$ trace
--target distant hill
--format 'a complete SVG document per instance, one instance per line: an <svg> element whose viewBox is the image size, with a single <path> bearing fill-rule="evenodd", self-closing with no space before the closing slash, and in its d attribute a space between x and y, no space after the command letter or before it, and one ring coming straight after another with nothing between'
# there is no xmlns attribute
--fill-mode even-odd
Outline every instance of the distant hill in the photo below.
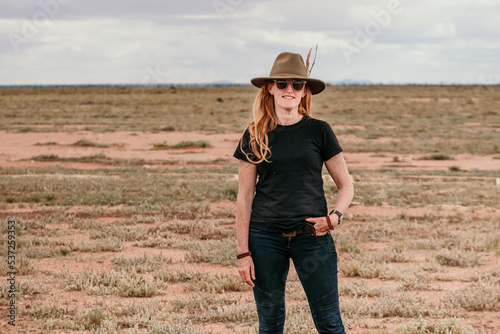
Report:
<svg viewBox="0 0 500 334"><path fill-rule="evenodd" d="M215 85L228 86L235 85L235 83L229 80L220 80L218 81L214 81L208 84L209 85Z"/></svg>
<svg viewBox="0 0 500 334"><path fill-rule="evenodd" d="M328 84L335 85L373 85L372 81L364 79L360 80L356 79L341 79L341 80L334 82L327 82ZM206 84L204 85L215 86L224 86L241 85L245 85L247 84L238 83L228 80L220 80L218 81L214 81ZM197 85L199 84L195 84L193 85Z"/></svg>
<svg viewBox="0 0 500 334"><path fill-rule="evenodd" d="M373 83L369 80L363 79L365 80L349 79L342 79L336 82L329 82L329 84L336 85L372 85Z"/></svg>

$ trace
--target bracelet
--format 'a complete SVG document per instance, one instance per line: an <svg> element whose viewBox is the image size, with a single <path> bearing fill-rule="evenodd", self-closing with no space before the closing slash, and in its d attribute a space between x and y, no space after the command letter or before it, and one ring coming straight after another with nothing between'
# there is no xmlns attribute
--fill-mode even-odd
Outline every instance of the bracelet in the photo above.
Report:
<svg viewBox="0 0 500 334"><path fill-rule="evenodd" d="M330 211L329 214L330 216L333 212L334 213L339 217L338 225L340 225L342 223L343 219L343 214L335 209L334 209Z"/></svg>
<svg viewBox="0 0 500 334"><path fill-rule="evenodd" d="M330 230L334 230L334 226L332 224L331 220L329 216L326 216L327 223Z"/></svg>
<svg viewBox="0 0 500 334"><path fill-rule="evenodd" d="M250 256L251 256L251 252L247 252L239 254L238 253L237 258L238 260L245 257Z"/></svg>

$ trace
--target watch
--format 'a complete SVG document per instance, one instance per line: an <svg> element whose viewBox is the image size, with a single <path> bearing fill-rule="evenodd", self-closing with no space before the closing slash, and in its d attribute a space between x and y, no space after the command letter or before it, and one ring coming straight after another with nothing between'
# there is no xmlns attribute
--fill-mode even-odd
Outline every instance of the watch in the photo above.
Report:
<svg viewBox="0 0 500 334"><path fill-rule="evenodd" d="M335 213L339 218L338 226L339 225L342 223L343 219L343 214L340 212L334 209L331 211L330 211L329 215L332 215L330 214Z"/></svg>

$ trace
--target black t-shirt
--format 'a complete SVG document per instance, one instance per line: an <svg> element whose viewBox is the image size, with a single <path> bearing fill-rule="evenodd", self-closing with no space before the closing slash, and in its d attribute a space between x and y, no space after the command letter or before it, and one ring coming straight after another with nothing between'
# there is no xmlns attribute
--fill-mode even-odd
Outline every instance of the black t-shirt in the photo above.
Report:
<svg viewBox="0 0 500 334"><path fill-rule="evenodd" d="M327 202L324 194L322 172L323 163L342 151L337 139L328 123L310 117L304 116L299 122L289 126L278 125L276 129L268 133L271 152L270 163L264 162L257 164L257 171L258 179L253 203L250 223L252 228L270 232L288 232L298 229L306 223L305 219L311 217L321 217L327 215ZM238 159L249 162L244 152L252 153L248 146L249 136L248 129L243 136L243 152L239 144L233 156Z"/></svg>

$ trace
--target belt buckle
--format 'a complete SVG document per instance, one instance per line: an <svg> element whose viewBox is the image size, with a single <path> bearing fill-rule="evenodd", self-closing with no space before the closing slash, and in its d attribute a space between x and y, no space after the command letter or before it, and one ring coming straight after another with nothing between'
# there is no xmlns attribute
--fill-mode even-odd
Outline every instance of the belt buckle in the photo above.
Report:
<svg viewBox="0 0 500 334"><path fill-rule="evenodd" d="M293 232L286 233L282 233L283 236L288 237L294 237L298 234L297 233L296 231L291 231Z"/></svg>

